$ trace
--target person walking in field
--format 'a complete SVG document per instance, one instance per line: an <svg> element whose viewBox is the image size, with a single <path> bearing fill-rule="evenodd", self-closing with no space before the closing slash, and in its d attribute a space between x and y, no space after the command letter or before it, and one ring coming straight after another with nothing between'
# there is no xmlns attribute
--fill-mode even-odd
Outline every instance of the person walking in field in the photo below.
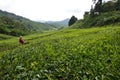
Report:
<svg viewBox="0 0 120 80"><path fill-rule="evenodd" d="M19 42L22 44L26 43L25 42L22 36L20 36Z"/></svg>

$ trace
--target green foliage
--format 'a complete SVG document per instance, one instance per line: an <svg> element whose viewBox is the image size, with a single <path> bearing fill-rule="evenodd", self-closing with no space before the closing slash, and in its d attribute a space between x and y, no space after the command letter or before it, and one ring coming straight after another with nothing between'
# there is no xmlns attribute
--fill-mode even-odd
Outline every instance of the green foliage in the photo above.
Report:
<svg viewBox="0 0 120 80"><path fill-rule="evenodd" d="M82 20L78 20L75 24L70 27L73 28L85 28L99 26L100 27L108 25L119 25L120 21L120 14L119 16L120 12L118 11L112 11L110 12L106 12L99 14L94 15L94 17L92 17L89 15L87 16L89 17L87 17Z"/></svg>
<svg viewBox="0 0 120 80"><path fill-rule="evenodd" d="M115 11L115 10L119 11L119 7L117 6L120 6L119 4L119 0L115 1L117 0L106 1L108 2L102 2L102 0L97 0L97 3L96 0L95 1L94 5L95 3L95 5L93 9L91 9L95 12L93 13L97 12L101 13L102 12L106 12Z"/></svg>
<svg viewBox="0 0 120 80"><path fill-rule="evenodd" d="M102 0L98 0L96 4L95 2L95 6L93 10L95 12L100 12L98 13L105 12L116 11L120 11L120 6L119 8L120 4L120 0L112 0L102 3ZM96 1L97 0L95 0L95 1Z"/></svg>
<svg viewBox="0 0 120 80"><path fill-rule="evenodd" d="M22 45L16 44L18 38L13 38L8 40L2 41L0 41L0 45L2 45L2 48L6 48L5 50L0 53L0 79L3 80L55 80L61 79L70 80L119 80L120 78L120 53L120 27L114 27L116 26L113 27L84 29L59 30L61 31L58 31L48 32L41 34L35 34L28 36L24 37L26 42L27 41L29 40L29 44ZM7 49L9 45L9 49L7 51ZM15 47L17 48L12 48Z"/></svg>
<svg viewBox="0 0 120 80"><path fill-rule="evenodd" d="M25 25L17 21L16 21L10 17L5 16L1 16L3 17L0 17L0 33L5 34L17 36L28 34L30 32L26 26L25 28Z"/></svg>
<svg viewBox="0 0 120 80"><path fill-rule="evenodd" d="M2 34L0 34L0 40L9 39L14 37L12 36Z"/></svg>
<svg viewBox="0 0 120 80"><path fill-rule="evenodd" d="M116 7L116 3L112 1L107 1L109 2L103 3L102 8L102 12L106 12L115 11L116 9L115 5Z"/></svg>
<svg viewBox="0 0 120 80"><path fill-rule="evenodd" d="M120 0L117 0L116 5L116 10L119 11L120 11Z"/></svg>
<svg viewBox="0 0 120 80"><path fill-rule="evenodd" d="M68 28L76 29L81 28L85 28L81 26L83 24L83 20L79 20L77 21L72 25L69 27Z"/></svg>
<svg viewBox="0 0 120 80"><path fill-rule="evenodd" d="M98 26L100 27L108 25L119 25L120 21L120 17L119 13L120 15L120 9L119 11L120 6L119 8L120 4L119 6L120 0L116 0L108 1L103 3L102 0L93 0L93 1L95 5L94 8L92 5L91 8L90 12L85 12L84 17L84 19L79 20L69 27L72 28L83 28L94 27Z"/></svg>
<svg viewBox="0 0 120 80"><path fill-rule="evenodd" d="M69 26L73 25L77 20L78 19L74 16L72 16L68 23Z"/></svg>
<svg viewBox="0 0 120 80"><path fill-rule="evenodd" d="M35 32L41 32L47 30L53 30L55 27L52 25L42 23L29 20L29 19L24 18L20 16L18 16L14 14L3 11L0 10L0 33L5 34L16 36L25 35Z"/></svg>
<svg viewBox="0 0 120 80"><path fill-rule="evenodd" d="M98 0L98 1L95 5L94 11L96 12L100 12L98 13L102 12L102 7L103 9L102 4L102 0Z"/></svg>
<svg viewBox="0 0 120 80"><path fill-rule="evenodd" d="M97 16L93 18L89 18L88 21L89 21L91 22L86 22L89 24L91 24L87 26L102 26L106 25L115 24L119 22L120 22L120 14L119 16L120 12L112 11L114 12L108 12L97 15L95 15ZM88 20L86 20L86 21L87 21Z"/></svg>

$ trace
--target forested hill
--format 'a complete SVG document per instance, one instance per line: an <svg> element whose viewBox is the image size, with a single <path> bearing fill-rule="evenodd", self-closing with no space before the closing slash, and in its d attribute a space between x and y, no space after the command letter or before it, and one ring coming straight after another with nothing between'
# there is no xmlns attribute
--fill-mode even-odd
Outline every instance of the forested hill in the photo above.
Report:
<svg viewBox="0 0 120 80"><path fill-rule="evenodd" d="M12 35L16 36L30 34L28 33L34 32L41 31L41 32L45 30L51 30L57 28L55 26L43 23L32 21L26 18L16 15L15 14L0 10L0 33L5 34Z"/></svg>
<svg viewBox="0 0 120 80"><path fill-rule="evenodd" d="M102 1L104 0L93 0L95 1L91 8L89 12L85 12L84 14L84 18L75 22L74 24L69 27L72 28L83 28L94 27L98 26L97 27L99 26L100 27L108 25L120 25L120 0L114 0L113 2L113 0L105 2Z"/></svg>

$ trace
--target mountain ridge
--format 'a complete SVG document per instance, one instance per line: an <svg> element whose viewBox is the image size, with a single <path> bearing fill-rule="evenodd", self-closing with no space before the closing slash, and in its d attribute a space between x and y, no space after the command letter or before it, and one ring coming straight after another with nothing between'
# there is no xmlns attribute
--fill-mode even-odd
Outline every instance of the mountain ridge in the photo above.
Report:
<svg viewBox="0 0 120 80"><path fill-rule="evenodd" d="M66 19L58 21L46 21L43 23L49 23L47 24L55 25L55 26L60 28L61 27L68 27L69 18L66 18Z"/></svg>

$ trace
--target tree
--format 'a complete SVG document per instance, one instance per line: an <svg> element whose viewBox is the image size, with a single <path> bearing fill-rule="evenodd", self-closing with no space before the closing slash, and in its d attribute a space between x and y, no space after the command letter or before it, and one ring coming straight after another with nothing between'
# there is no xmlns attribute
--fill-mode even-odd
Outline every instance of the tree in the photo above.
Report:
<svg viewBox="0 0 120 80"><path fill-rule="evenodd" d="M95 5L95 12L102 12L102 0L98 0L98 1Z"/></svg>
<svg viewBox="0 0 120 80"><path fill-rule="evenodd" d="M102 8L102 12L106 12L115 11L115 6L116 2L112 1L107 1L109 2L103 3Z"/></svg>
<svg viewBox="0 0 120 80"><path fill-rule="evenodd" d="M103 2L102 4L102 0L92 0L93 4L91 7L90 14L91 17L94 17L96 13L98 15L101 11L102 13L102 8L103 10L102 6ZM93 6L94 6L94 7L93 8Z"/></svg>
<svg viewBox="0 0 120 80"><path fill-rule="evenodd" d="M78 19L74 16L73 15L69 21L68 25L70 26L74 24L77 20Z"/></svg>
<svg viewBox="0 0 120 80"><path fill-rule="evenodd" d="M117 0L116 5L116 10L119 11L120 11L120 0Z"/></svg>
<svg viewBox="0 0 120 80"><path fill-rule="evenodd" d="M93 2L94 5L96 2L96 0L92 0Z"/></svg>

